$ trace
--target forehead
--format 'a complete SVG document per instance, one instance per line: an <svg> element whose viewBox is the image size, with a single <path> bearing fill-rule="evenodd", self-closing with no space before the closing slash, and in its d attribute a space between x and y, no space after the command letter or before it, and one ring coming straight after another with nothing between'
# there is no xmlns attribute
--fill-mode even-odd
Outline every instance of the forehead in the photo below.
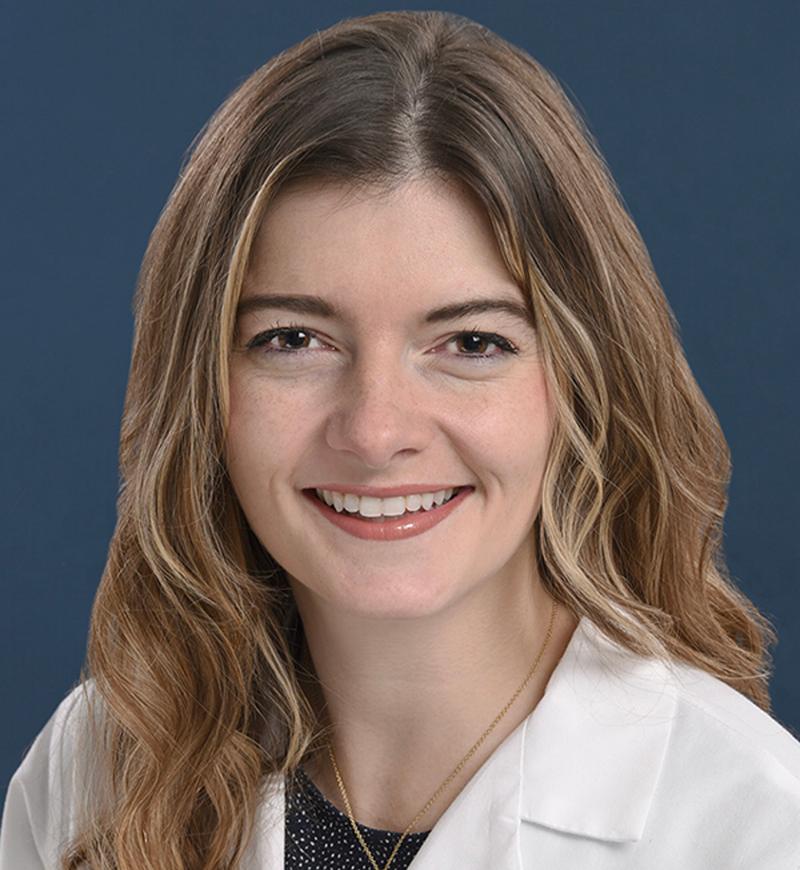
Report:
<svg viewBox="0 0 800 870"><path fill-rule="evenodd" d="M346 294L366 290L437 294L443 288L486 283L516 286L506 268L488 217L475 196L462 185L439 179L419 179L388 190L381 188L357 188L340 184L299 184L280 192L266 210L253 243L241 297L270 290Z"/></svg>

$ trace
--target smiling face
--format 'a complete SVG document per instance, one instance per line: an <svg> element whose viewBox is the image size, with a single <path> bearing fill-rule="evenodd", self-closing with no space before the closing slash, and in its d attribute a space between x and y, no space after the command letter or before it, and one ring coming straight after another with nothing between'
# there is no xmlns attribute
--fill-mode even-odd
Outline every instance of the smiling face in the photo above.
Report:
<svg viewBox="0 0 800 870"><path fill-rule="evenodd" d="M226 451L227 466L236 495L256 536L288 574L295 591L327 607L365 616L416 617L446 609L470 593L506 583L530 583L535 573L535 548L530 531L541 502L541 483L552 432L553 414L535 329L525 315L523 296L504 265L486 215L471 194L454 185L416 179L390 194L359 193L337 186L304 186L281 192L270 206L257 234L241 296L230 371L230 413ZM423 491L446 485L474 487L439 523L414 536L388 540L360 536L340 527L308 491L328 483L358 493L357 487L389 488L410 485ZM431 311L477 299L498 300L512 305L453 317L428 317ZM304 310L267 305L266 296L317 296ZM376 525L354 519L362 530Z"/></svg>

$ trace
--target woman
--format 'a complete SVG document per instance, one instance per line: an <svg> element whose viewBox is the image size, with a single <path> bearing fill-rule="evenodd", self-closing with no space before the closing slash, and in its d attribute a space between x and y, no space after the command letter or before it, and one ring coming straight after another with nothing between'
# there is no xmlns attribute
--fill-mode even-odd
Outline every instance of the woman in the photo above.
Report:
<svg viewBox="0 0 800 870"><path fill-rule="evenodd" d="M769 715L769 623L727 577L720 546L730 460L723 436L682 355L672 317L642 242L585 127L555 81L529 56L468 19L437 12L397 12L347 20L294 46L257 71L230 96L201 135L149 242L137 288L135 341L121 436L118 522L92 615L87 662L80 685L58 707L11 781L0 842L0 867L10 868L437 868L784 868L800 866L800 744Z"/></svg>

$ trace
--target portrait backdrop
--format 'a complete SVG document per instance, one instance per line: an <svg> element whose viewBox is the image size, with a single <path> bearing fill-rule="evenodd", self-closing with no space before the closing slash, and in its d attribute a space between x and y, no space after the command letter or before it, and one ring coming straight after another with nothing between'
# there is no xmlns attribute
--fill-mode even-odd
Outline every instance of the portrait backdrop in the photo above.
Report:
<svg viewBox="0 0 800 870"><path fill-rule="evenodd" d="M132 294L141 256L191 142L211 114L243 79L281 50L339 20L387 9L429 9L429 3L306 2L144 2L116 7L93 0L69 3L2 3L0 34L2 121L2 365L2 582L0 612L0 678L5 707L0 735L0 799L30 743L76 680L84 657L90 609L115 523L118 436L132 340ZM729 441L733 465L724 546L733 579L776 627L781 641L774 649L773 715L800 739L800 550L798 546L798 334L797 227L800 72L796 45L800 8L795 2L676 2L537 0L527 3L451 3L441 8L471 17L527 51L557 78L588 124L639 227L678 323L687 358Z"/></svg>

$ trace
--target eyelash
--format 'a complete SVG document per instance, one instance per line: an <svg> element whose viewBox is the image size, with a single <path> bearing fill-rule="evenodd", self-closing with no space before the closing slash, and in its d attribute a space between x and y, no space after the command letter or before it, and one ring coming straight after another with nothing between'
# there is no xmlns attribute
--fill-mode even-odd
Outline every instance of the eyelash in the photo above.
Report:
<svg viewBox="0 0 800 870"><path fill-rule="evenodd" d="M502 352L498 354L470 354L464 353L456 355L464 358L484 363L503 358L510 354L516 355L520 352L514 345L502 336L495 333L488 333L475 329L456 333L448 339L447 343L463 336L479 336L490 343L499 347ZM250 340L246 346L248 350L264 346L275 337L298 331L302 332L313 338L317 338L316 334L311 330L299 324L290 324L287 326L275 327L259 333ZM291 349L279 348L273 348L266 351L268 353L282 353L292 355L297 355L310 350L306 348Z"/></svg>

